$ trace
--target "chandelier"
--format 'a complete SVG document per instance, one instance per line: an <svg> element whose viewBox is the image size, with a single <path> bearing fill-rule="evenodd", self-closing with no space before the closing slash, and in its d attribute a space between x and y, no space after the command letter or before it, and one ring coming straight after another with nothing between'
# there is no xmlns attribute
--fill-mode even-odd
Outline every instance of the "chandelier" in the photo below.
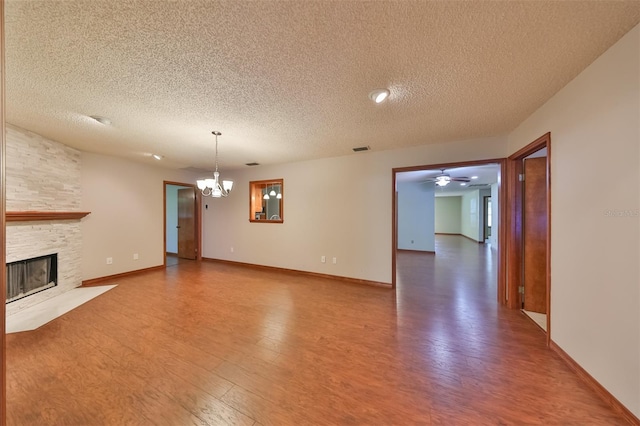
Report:
<svg viewBox="0 0 640 426"><path fill-rule="evenodd" d="M271 197L275 197L278 199L282 199L282 195L279 191L276 195L276 192L273 186L270 192L269 193L268 188L269 187L265 188L265 193L263 197L264 200L267 200L271 198Z"/></svg>
<svg viewBox="0 0 640 426"><path fill-rule="evenodd" d="M227 197L231 191L233 186L233 181L229 180L223 180L220 186L218 167L218 142L217 138L222 134L216 130L211 133L215 136L215 170L212 178L202 179L197 179L197 187L200 189L203 196L209 196L214 198Z"/></svg>

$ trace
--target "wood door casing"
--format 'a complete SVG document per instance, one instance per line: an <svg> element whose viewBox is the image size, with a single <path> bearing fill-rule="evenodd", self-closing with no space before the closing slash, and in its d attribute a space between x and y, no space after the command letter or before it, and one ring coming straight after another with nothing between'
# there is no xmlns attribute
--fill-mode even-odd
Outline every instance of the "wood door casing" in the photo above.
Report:
<svg viewBox="0 0 640 426"><path fill-rule="evenodd" d="M543 157L524 159L523 223L523 274L524 296L524 310L546 314L547 294L546 278L547 274L547 228L548 224L547 211L547 157Z"/></svg>
<svg viewBox="0 0 640 426"><path fill-rule="evenodd" d="M189 259L196 259L195 216L195 193L193 188L178 189L178 257Z"/></svg>

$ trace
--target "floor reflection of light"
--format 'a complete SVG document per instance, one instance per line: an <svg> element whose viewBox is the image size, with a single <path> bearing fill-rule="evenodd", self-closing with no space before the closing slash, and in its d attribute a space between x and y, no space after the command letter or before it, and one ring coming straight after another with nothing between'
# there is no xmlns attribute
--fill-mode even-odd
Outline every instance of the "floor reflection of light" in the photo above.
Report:
<svg viewBox="0 0 640 426"><path fill-rule="evenodd" d="M441 365L446 370L454 368L459 359L459 352L472 356L480 354L486 349L484 343L487 339L480 333L487 328L480 326L483 321L495 321L495 315L486 309L494 304L496 285L497 250L493 250L488 246L479 246L460 238L436 238L436 249L437 253L435 257L412 254L404 255L397 271L397 284L395 305L397 309L400 345L419 345L421 355L419 360L426 368L430 365ZM437 307L431 306L431 312L423 318L415 317L415 305L424 303L425 298L441 298L447 301L445 306ZM410 317L404 317L405 310L409 316L409 307L412 313Z"/></svg>
<svg viewBox="0 0 640 426"><path fill-rule="evenodd" d="M275 295L266 302L265 306L267 309L263 316L262 322L263 334L264 336L279 342L284 342L289 334L290 317L294 307L293 301L289 292Z"/></svg>

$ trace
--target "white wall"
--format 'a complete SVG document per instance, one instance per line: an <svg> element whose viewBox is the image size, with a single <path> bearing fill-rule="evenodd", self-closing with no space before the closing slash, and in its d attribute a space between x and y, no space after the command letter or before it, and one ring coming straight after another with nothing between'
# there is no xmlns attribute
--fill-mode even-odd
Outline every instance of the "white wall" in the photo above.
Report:
<svg viewBox="0 0 640 426"><path fill-rule="evenodd" d="M499 212L500 206L499 191L499 187L498 183L491 184L491 210L492 214L490 244L492 249L497 250L498 246L499 224Z"/></svg>
<svg viewBox="0 0 640 426"><path fill-rule="evenodd" d="M418 182L404 182L397 185L398 193L398 249L435 252L434 218L435 214L434 205L434 191L433 184L429 185Z"/></svg>
<svg viewBox="0 0 640 426"><path fill-rule="evenodd" d="M164 180L189 183L196 181L196 176L177 170L170 170L116 158L89 153L82 153L81 183L82 187L82 210L92 212L82 222L83 249L82 266L83 280L95 278L162 265L164 260L163 242L164 230L163 214ZM113 257L113 264L106 265L106 257ZM138 253L139 259L133 260L133 253Z"/></svg>
<svg viewBox="0 0 640 426"><path fill-rule="evenodd" d="M479 225L481 216L479 190L474 190L464 194L461 201L461 234L475 241L480 241L478 237L481 230Z"/></svg>
<svg viewBox="0 0 640 426"><path fill-rule="evenodd" d="M182 187L174 185L166 185L166 252L177 254L178 248L178 234L177 230L178 220L178 190Z"/></svg>
<svg viewBox="0 0 640 426"><path fill-rule="evenodd" d="M640 227L638 213L640 206L640 54L640 28L635 27L509 135L509 152L514 152L547 132L551 131L551 338L634 414L640 418L640 274L638 264L640 257ZM597 178L613 173L615 180Z"/></svg>
<svg viewBox="0 0 640 426"><path fill-rule="evenodd" d="M392 237L392 168L481 159L506 157L506 138L486 138L452 143L429 145L400 150L357 153L341 157L231 171L221 170L222 175L235 180L233 193L227 198L209 201L209 210L203 210L203 256L207 257L342 276L387 283L391 283ZM285 178L284 224L248 223L249 180ZM319 262L322 255L338 258L337 264Z"/></svg>
<svg viewBox="0 0 640 426"><path fill-rule="evenodd" d="M435 233L452 234L461 234L461 196L443 196L441 197L435 197Z"/></svg>

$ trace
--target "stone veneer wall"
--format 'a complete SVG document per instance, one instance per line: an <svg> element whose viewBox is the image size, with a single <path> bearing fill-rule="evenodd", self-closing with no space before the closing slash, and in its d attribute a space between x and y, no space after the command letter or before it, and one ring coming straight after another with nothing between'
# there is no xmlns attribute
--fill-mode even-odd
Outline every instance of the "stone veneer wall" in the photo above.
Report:
<svg viewBox="0 0 640 426"><path fill-rule="evenodd" d="M6 211L80 211L81 199L81 156L79 151L31 132L8 125L6 139ZM58 252L58 285L54 287L10 303L6 307L7 315L12 315L27 307L31 306L81 285L82 279L81 261L82 251L82 240L80 220L66 220L62 221L7 222L6 237L7 263Z"/></svg>

